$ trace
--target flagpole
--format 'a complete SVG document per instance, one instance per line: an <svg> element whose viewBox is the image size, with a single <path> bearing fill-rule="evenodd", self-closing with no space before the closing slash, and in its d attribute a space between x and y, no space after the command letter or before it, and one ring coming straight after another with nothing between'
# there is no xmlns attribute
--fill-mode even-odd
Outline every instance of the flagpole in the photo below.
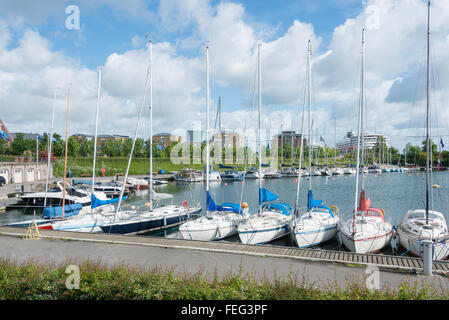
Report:
<svg viewBox="0 0 449 320"><path fill-rule="evenodd" d="M50 171L51 155L52 145L53 135L54 119L56 100L56 88L54 91L54 99L51 124L51 129L49 139L49 148L47 151L47 170L46 179L45 192L44 203L44 207L46 206L47 198L48 187Z"/></svg>
<svg viewBox="0 0 449 320"><path fill-rule="evenodd" d="M66 190L66 179L67 163L68 143L68 132L69 114L69 110L70 92L70 88L68 88L68 93L67 112L66 132L65 155L64 168L64 179L63 192L62 211L62 220L64 220L64 210L65 206Z"/></svg>

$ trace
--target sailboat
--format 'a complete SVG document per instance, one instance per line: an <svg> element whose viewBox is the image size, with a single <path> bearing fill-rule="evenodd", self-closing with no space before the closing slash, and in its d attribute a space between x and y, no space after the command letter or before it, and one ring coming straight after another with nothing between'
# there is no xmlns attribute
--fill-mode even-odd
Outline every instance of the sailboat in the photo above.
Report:
<svg viewBox="0 0 449 320"><path fill-rule="evenodd" d="M150 60L147 77L150 81L150 96L149 100L150 120L150 160L149 201L145 205L149 208L139 212L131 212L131 215L118 220L115 219L111 222L102 224L100 227L104 233L129 234L137 234L146 232L157 229L166 229L170 227L178 225L194 216L198 215L201 211L201 207L199 203L190 207L185 200L181 205L175 205L171 204L155 207L153 203L157 200L164 200L171 199L173 195L161 193L156 193L153 188L153 169L152 164L153 160L152 145L152 131L153 127L152 118L152 106L153 102L152 85L152 40L149 41ZM125 176L125 182L127 178L137 135L137 131L142 112L143 100L136 129L127 169ZM118 214L120 209L120 200L115 213ZM121 196L123 195L123 188ZM127 211L125 210L125 216Z"/></svg>
<svg viewBox="0 0 449 320"><path fill-rule="evenodd" d="M95 173L96 151L97 138L98 116L98 112L100 101L100 94L102 67L99 70L97 102L94 146L93 167L93 175L91 184L92 188L90 194L84 191L86 194L85 198L89 198L88 206L84 206L76 216L73 212L78 207L70 206L68 210L64 207L67 201L67 197L74 193L76 194L76 190L72 188L65 181L63 187L59 186L63 193L64 199L62 208L44 208L44 215L59 218L51 222L51 224L47 228L55 230L62 230L86 232L98 232L102 230L98 227L103 223L105 223L111 220L113 216L114 207L113 203L117 202L120 198L108 199L104 192L99 192L94 190L95 182ZM69 214L66 216L67 210Z"/></svg>
<svg viewBox="0 0 449 320"><path fill-rule="evenodd" d="M426 164L426 186L425 209L412 209L407 212L402 222L398 227L399 244L413 255L422 257L423 254L421 242L424 240L429 240L433 242L432 255L432 260L439 260L447 258L449 254L449 233L446 221L442 213L437 211L431 210L429 208L430 178L431 171L430 164L430 141L429 137L430 117L430 25L430 15L431 5L430 0L428 2L428 21L427 44L427 97L426 120L426 149L427 153Z"/></svg>
<svg viewBox="0 0 449 320"><path fill-rule="evenodd" d="M289 226L290 231L297 246L301 248L314 246L332 239L337 235L337 228L340 221L338 214L338 208L334 205L329 207L322 204L323 200L315 200L312 191L312 179L309 179L309 183L307 211L301 215L297 215L299 208L299 195L301 178L298 176L297 185L297 191L295 205L295 215ZM308 91L308 101L309 141L311 136L311 44L309 39L308 46L308 68L307 73ZM311 174L312 163L311 162L311 148L309 148L309 174ZM301 143L300 152L300 158L299 163L302 164L303 148ZM304 113L303 111L302 124L302 131L301 135L303 134L304 120Z"/></svg>
<svg viewBox="0 0 449 320"><path fill-rule="evenodd" d="M194 220L191 220L179 226L179 231L183 239L210 241L218 240L237 234L237 227L242 217L242 211L239 204L231 203L224 203L221 205L216 205L209 191L210 177L210 168L209 161L210 157L209 144L209 61L209 49L206 45L206 142L206 214Z"/></svg>
<svg viewBox="0 0 449 320"><path fill-rule="evenodd" d="M238 225L238 233L241 242L247 244L264 244L284 236L288 233L288 225L291 218L291 208L287 203L273 202L279 199L277 195L262 187L262 179L259 179L259 201L258 212L249 216L245 215L244 220ZM258 44L258 98L259 110L258 114L259 118L258 143L259 172L262 172L261 143L260 129L261 127L261 52L260 50L261 44Z"/></svg>
<svg viewBox="0 0 449 320"><path fill-rule="evenodd" d="M355 201L354 211L351 218L339 224L339 231L343 245L351 251L358 253L376 253L386 246L389 245L393 235L393 228L392 224L386 221L384 217L385 213L383 209L370 207L371 203L370 198L366 199L364 187L364 182L365 176L362 172L362 182L359 202L357 197L359 190L358 186L360 166L360 148L362 151L362 168L364 163L364 142L365 138L364 133L364 104L365 58L365 30L363 27L362 32L362 48L361 71L361 95L359 108L358 123L357 157L356 162L356 180ZM359 140L363 137L361 142Z"/></svg>

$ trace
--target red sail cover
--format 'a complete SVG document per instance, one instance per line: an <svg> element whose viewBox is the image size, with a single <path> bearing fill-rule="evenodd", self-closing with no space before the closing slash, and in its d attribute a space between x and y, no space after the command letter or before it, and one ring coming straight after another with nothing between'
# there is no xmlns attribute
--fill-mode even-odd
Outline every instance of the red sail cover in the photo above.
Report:
<svg viewBox="0 0 449 320"><path fill-rule="evenodd" d="M367 211L370 205L370 199L365 199L365 192L366 191L362 190L360 195L360 199L359 204L358 211Z"/></svg>

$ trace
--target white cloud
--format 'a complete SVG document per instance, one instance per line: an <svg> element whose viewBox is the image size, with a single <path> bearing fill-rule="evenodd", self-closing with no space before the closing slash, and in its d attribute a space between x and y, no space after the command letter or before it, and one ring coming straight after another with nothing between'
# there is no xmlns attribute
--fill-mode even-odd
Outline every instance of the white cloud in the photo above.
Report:
<svg viewBox="0 0 449 320"><path fill-rule="evenodd" d="M161 1L157 8L149 8L145 2L135 0L127 10L128 15L140 16L147 21L160 21L159 29L174 34L180 32L182 36L170 42L159 42L153 44L154 108L154 132L163 131L183 132L191 127L193 121L204 121L205 89L204 45L210 45L211 77L215 86L239 90L246 97L252 94L257 57L257 42L262 42L263 123L265 128L276 128L290 128L293 118L295 130L299 130L299 109L302 105L305 81L307 42L311 38L313 49L313 107L315 127L333 133L333 118L337 118L337 140L349 129L356 129L356 116L360 75L361 30L371 13L367 8L374 6L379 9L379 29L368 30L366 35L367 47L367 129L393 135L393 144L398 146L408 140L407 136L418 134L416 127L424 125L423 94L425 88L421 87L425 54L426 16L425 2L418 0L369 0L364 2L364 11L335 27L329 46L323 47L321 37L316 35L313 24L295 20L284 34L279 34L278 25L271 29L245 21L245 6L231 2L222 2L214 6L205 0L175 1ZM64 132L66 97L66 85L71 82L71 132L93 132L93 122L97 88L97 71L81 66L70 58L52 49L51 41L42 37L37 30L25 29L15 47L11 49L12 36L10 20L0 20L0 100L3 120L14 131L48 131L54 87L62 87L58 96L58 124L60 132ZM102 120L100 125L102 133L133 134L142 95L148 60L148 47L142 48L143 40L137 35L130 40L131 48L124 52L111 52L104 63L102 97ZM436 104L440 126L449 121L449 115L441 101L448 101L449 79L445 72L449 66L449 27L446 22L449 17L449 8L444 0L435 0L433 4L432 47L435 76L433 83L434 92L432 98ZM248 111L246 98L241 98L241 110L225 112L224 126L233 129L244 128L245 118L254 127L257 113ZM147 106L140 134L148 136ZM37 21L42 21L46 15L39 11L36 17ZM113 8L120 8L119 2L112 2ZM26 11L23 19L29 19L30 12ZM11 14L21 8L9 8ZM188 49L189 55L182 53Z"/></svg>

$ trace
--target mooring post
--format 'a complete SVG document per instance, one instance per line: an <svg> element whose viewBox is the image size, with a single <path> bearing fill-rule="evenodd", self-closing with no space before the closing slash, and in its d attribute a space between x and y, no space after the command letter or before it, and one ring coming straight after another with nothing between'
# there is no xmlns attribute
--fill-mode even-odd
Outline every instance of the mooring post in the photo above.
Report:
<svg viewBox="0 0 449 320"><path fill-rule="evenodd" d="M433 248L433 242L430 240L423 240L422 243L422 248L423 256L422 254L423 262L423 274L426 275L432 276Z"/></svg>

